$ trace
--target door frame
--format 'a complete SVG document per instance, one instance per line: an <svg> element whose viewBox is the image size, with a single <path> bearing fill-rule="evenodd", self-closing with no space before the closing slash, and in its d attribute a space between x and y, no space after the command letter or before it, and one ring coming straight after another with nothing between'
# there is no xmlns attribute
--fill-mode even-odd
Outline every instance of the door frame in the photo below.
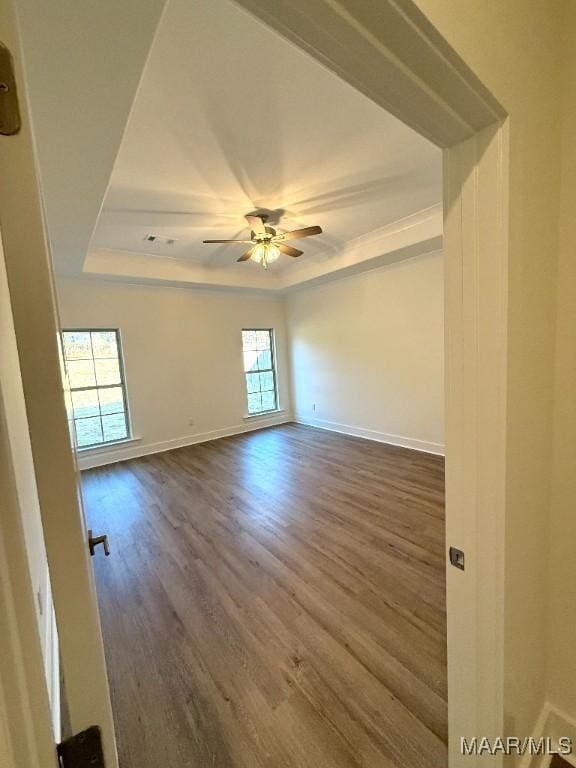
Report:
<svg viewBox="0 0 576 768"><path fill-rule="evenodd" d="M45 680L43 659L35 610L34 593L29 571L21 514L5 416L5 406L0 392L0 486L2 490L0 501L0 625L2 629L2 652L0 656L0 765L18 768L56 768L57 763L48 693Z"/></svg>
<svg viewBox="0 0 576 768"><path fill-rule="evenodd" d="M504 543L506 500L506 452L509 130L506 111L411 0L313 0L236 0L237 4L264 21L361 92L444 150L445 346L446 466L446 552L451 545L465 551L465 571L453 568L446 557L447 605L449 768L474 765L483 758L461 755L460 737L504 736ZM502 764L501 756L491 757L494 767Z"/></svg>
<svg viewBox="0 0 576 768"><path fill-rule="evenodd" d="M69 433L58 344L58 320L51 259L45 224L43 201L28 101L26 73L15 0L0 0L0 40L12 54L21 120L20 130L14 135L0 137L0 219L6 271L29 433L58 633L61 675L70 728L74 734L94 725L100 726L106 768L118 768L114 727L96 593L79 490L79 475ZM56 760L53 737L47 754L45 739L37 743L39 765L48 765L47 760ZM34 660L22 659L35 695L41 688ZM27 642L34 643L32 626L21 628ZM14 568L23 554L18 547L10 556ZM44 717L37 711L37 727L43 727ZM22 732L22 724L12 723L16 733ZM10 454L0 457L9 466ZM33 739L34 729L29 727L29 738ZM12 722L13 714L9 709L7 714ZM1 688L7 684L2 676Z"/></svg>
<svg viewBox="0 0 576 768"><path fill-rule="evenodd" d="M56 768L56 755L49 698L35 602L34 587L30 573L23 519L32 510L24 509L8 427L10 409L14 409L14 402L7 392L17 393L21 395L18 366L8 361L10 381L0 381L0 514L0 626L2 630L0 661L0 765L31 768ZM16 358L14 337L9 307L2 307L2 342L11 358ZM5 301L7 291L5 265L0 231L0 301Z"/></svg>
<svg viewBox="0 0 576 768"><path fill-rule="evenodd" d="M449 766L476 765L476 758L460 756L459 737L503 735L504 528L505 524L508 219L508 127L505 110L443 38L411 0L312 0L235 0L239 4L298 45L346 81L444 150L446 302L446 441L447 543L466 550L466 571L447 567L449 730ZM69 444L56 349L54 300L44 300L54 291L44 228L30 227L26 209L20 211L7 193L0 190L0 202L10 213L10 255L7 265L25 393L52 579L65 592L69 572L78 573L87 605L72 594L67 616L83 624L87 649L67 633L65 623L60 631L65 676L75 682L66 691L75 711L85 711L72 725L77 729L104 719L105 731L112 734L106 744L109 768L116 766L111 714L105 687L87 692L80 662L65 661L73 650L105 670L92 575L85 562L85 535L77 521L60 539L79 503L70 490L76 472ZM22 180L30 206L40 214L42 206L35 169L29 166ZM12 12L12 0L0 0L0 10ZM40 296L38 312L25 311ZM29 129L24 127L24 141L33 146ZM62 482L68 489L66 497L56 491ZM60 553L67 552L69 559L64 568ZM48 400L55 408L39 406ZM45 375L37 381L39 366ZM21 66L17 78L24 82Z"/></svg>

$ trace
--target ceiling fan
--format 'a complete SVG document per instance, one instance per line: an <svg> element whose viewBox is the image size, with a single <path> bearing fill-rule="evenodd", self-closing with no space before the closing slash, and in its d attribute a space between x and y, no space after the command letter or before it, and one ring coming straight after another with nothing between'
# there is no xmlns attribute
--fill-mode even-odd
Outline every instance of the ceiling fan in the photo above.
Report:
<svg viewBox="0 0 576 768"><path fill-rule="evenodd" d="M245 217L251 229L251 240L235 239L228 240L222 239L204 240L203 243L243 243L251 246L244 254L237 259L238 262L246 261L250 259L260 264L265 268L283 253L292 257L298 257L304 252L285 244L286 240L301 238L323 233L320 226L311 226L289 232L278 233L274 228L265 224L267 216L247 215Z"/></svg>

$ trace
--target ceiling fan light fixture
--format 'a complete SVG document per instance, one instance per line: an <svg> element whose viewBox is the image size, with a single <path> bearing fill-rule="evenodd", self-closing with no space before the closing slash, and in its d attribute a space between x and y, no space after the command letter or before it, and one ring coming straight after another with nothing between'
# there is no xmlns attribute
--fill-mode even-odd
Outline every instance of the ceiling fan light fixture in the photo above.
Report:
<svg viewBox="0 0 576 768"><path fill-rule="evenodd" d="M252 246L238 258L236 262L244 262L251 259L256 263L260 264L266 269L269 264L277 260L282 253L294 258L302 255L303 251L286 244L285 241L317 235L322 233L322 228L316 225L279 233L272 227L265 225L266 217L249 214L245 216L250 228L250 239L209 239L202 242L207 243L238 243L247 244Z"/></svg>
<svg viewBox="0 0 576 768"><path fill-rule="evenodd" d="M261 264L265 269L271 263L275 261L279 258L281 252L277 245L268 243L258 243L253 249L250 258L257 263Z"/></svg>
<svg viewBox="0 0 576 768"><path fill-rule="evenodd" d="M279 258L281 252L278 246L274 244L270 244L267 248L266 255L266 259L268 263L275 261Z"/></svg>
<svg viewBox="0 0 576 768"><path fill-rule="evenodd" d="M260 243L253 248L252 253L250 258L257 263L262 263L266 254L266 247L264 244Z"/></svg>

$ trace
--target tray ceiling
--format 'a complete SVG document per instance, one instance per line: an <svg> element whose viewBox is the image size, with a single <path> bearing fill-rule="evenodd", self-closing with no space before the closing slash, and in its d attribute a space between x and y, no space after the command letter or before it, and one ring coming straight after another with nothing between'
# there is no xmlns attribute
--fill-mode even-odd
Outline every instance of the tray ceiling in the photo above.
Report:
<svg viewBox="0 0 576 768"><path fill-rule="evenodd" d="M202 282L224 284L263 287L283 282L298 283L298 275L330 273L342 260L342 252L361 251L357 244L391 232L397 222L428 220L433 211L437 230L442 192L440 150L366 98L299 49L228 0L169 0L139 87L94 235L85 271L113 274L126 272L126 259L131 259L131 270L146 279L174 261L182 262L178 268L206 274ZM231 238L249 235L243 214L266 209L280 230L320 224L325 234L298 242L305 254L296 261L284 256L266 273L255 263L236 264L243 247L202 245L203 238ZM160 238L152 242L145 240L150 234Z"/></svg>

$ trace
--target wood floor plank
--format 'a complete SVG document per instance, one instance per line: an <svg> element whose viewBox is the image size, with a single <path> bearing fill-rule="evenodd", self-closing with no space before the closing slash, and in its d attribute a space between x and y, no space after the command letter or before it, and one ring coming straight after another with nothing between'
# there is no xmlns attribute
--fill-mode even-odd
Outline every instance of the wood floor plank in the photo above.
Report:
<svg viewBox="0 0 576 768"><path fill-rule="evenodd" d="M437 768L446 764L447 725L444 506L444 460L434 456L290 424L83 472L82 482L88 521L95 531L109 534L113 555L94 561L122 768L367 768Z"/></svg>

